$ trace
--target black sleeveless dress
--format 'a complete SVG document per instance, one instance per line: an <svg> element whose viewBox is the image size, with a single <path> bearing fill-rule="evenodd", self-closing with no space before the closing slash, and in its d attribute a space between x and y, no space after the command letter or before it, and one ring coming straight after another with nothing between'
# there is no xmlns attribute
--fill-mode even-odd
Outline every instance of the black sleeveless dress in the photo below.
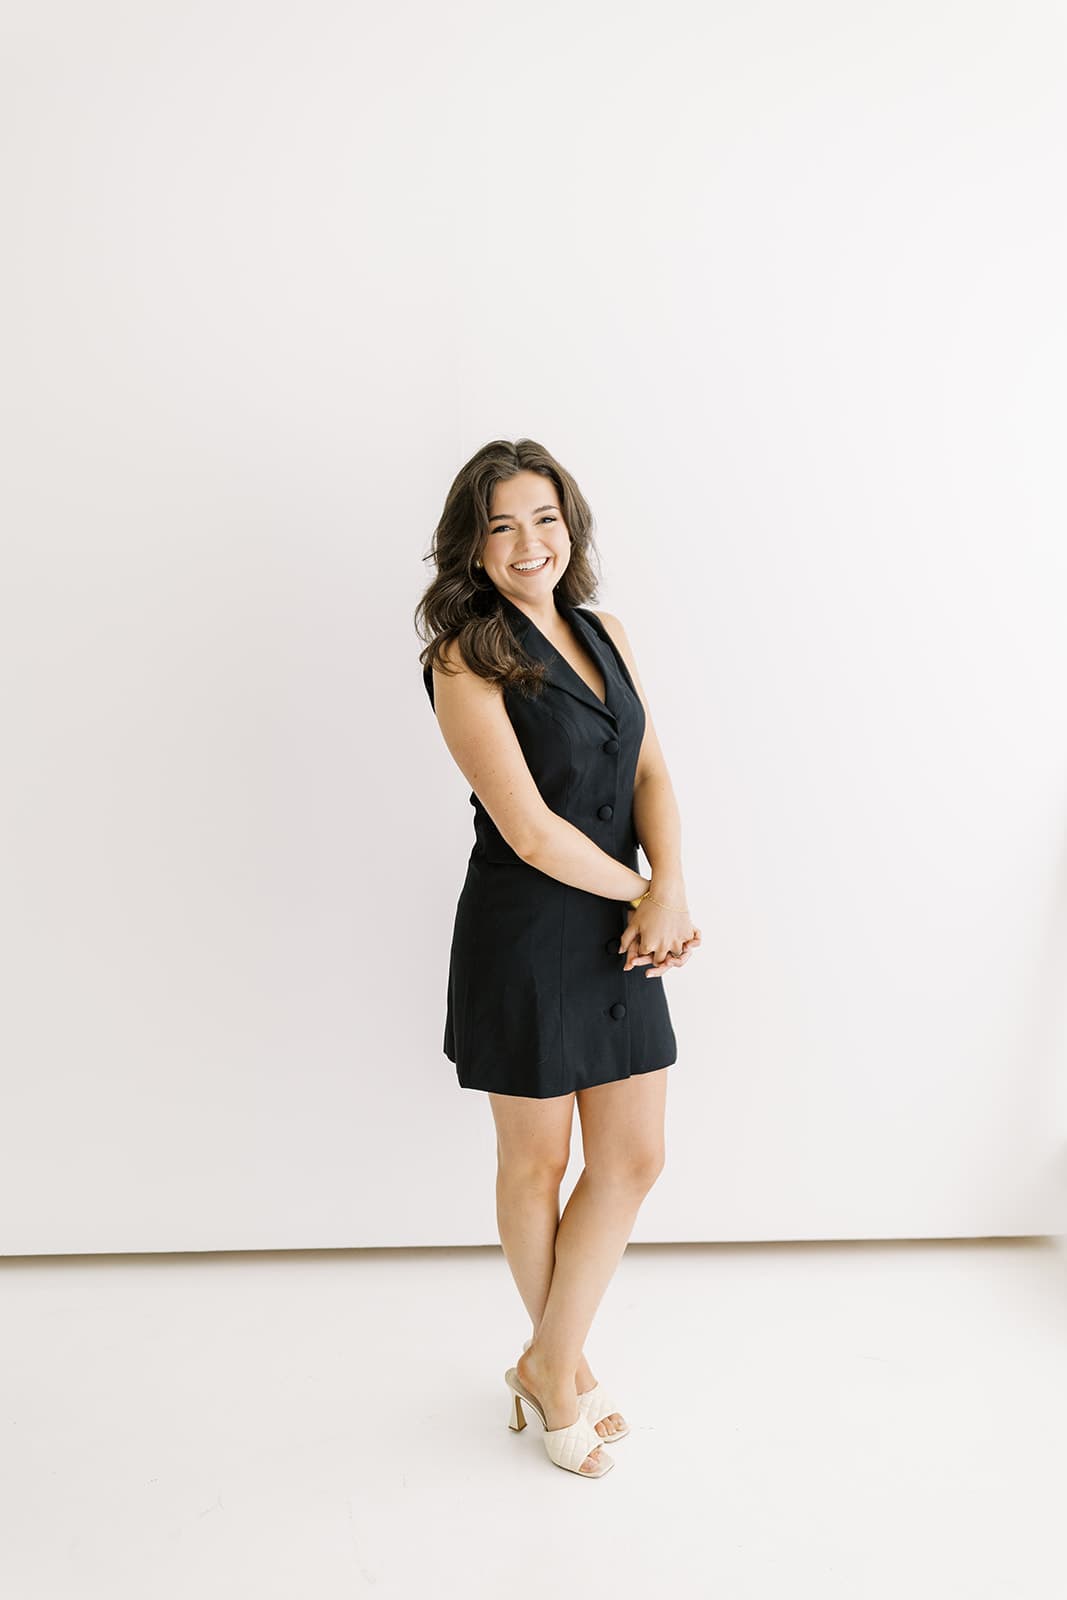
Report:
<svg viewBox="0 0 1067 1600"><path fill-rule="evenodd" d="M662 978L647 978L648 964L624 972L619 940L629 915L628 902L605 898L552 878L516 856L473 791L475 840L456 910L451 944L443 1047L463 1087L525 1097L550 1098L670 1066L678 1052ZM556 599L556 606L602 667L607 702L600 699L519 607L501 594L506 616L524 652L547 665L543 693L536 699L504 687L505 707L540 793L550 809L571 822L617 860L638 871L633 805L634 775L647 719L624 660L596 614ZM432 668L424 668L424 680L433 706Z"/></svg>

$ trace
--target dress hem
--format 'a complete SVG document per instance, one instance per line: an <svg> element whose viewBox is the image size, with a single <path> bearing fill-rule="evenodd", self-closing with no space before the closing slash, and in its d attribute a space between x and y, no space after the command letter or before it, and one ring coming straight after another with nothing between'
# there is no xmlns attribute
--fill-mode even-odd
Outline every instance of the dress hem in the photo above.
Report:
<svg viewBox="0 0 1067 1600"><path fill-rule="evenodd" d="M677 1063L677 1054L670 1059L655 1066L635 1067L628 1072L591 1083L574 1085L571 1089L557 1090L547 1094L524 1094L521 1090L498 1088L492 1085L465 1081L457 1071L458 1087L485 1093L493 1093L520 1098L547 1099L561 1098L585 1089L606 1086L613 1083L622 1082L633 1076L645 1075L651 1072L664 1070Z"/></svg>

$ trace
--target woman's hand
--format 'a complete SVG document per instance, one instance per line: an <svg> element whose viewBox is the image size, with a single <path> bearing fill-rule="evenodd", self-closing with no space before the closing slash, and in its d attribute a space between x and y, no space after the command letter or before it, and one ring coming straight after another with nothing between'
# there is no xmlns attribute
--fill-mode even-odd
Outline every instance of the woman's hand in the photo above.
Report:
<svg viewBox="0 0 1067 1600"><path fill-rule="evenodd" d="M639 907L633 909L620 939L620 953L625 955L624 972L638 965L650 965L645 978L660 977L673 967L685 964L693 950L701 944L700 930L694 926L685 905L679 910L671 910L650 899L644 899Z"/></svg>

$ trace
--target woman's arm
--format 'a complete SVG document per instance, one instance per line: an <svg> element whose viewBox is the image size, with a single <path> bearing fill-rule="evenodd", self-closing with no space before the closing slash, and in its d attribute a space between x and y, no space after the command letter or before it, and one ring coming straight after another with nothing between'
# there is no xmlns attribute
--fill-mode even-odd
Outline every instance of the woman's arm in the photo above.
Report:
<svg viewBox="0 0 1067 1600"><path fill-rule="evenodd" d="M596 612L624 659L645 712L646 726L635 774L633 805L635 830L652 870L651 888L655 900L646 900L631 912L620 942L626 953L625 971L646 961L638 952L650 952L653 963L645 977L660 977L674 966L683 965L702 940L689 914L681 861L681 830L679 809L630 643L619 619L609 613Z"/></svg>
<svg viewBox="0 0 1067 1600"><path fill-rule="evenodd" d="M581 830L547 806L534 781L507 712L499 686L471 673L450 646L446 651L446 664L457 669L449 673L434 672L434 704L441 731L451 754L503 838L521 859L556 880L605 898L627 901L645 893L650 881L610 855Z"/></svg>
<svg viewBox="0 0 1067 1600"><path fill-rule="evenodd" d="M681 859L681 827L679 811L669 775L665 772L661 774L651 774L635 782L633 808L637 837L650 864L656 896L673 905L685 905L686 895Z"/></svg>
<svg viewBox="0 0 1067 1600"><path fill-rule="evenodd" d="M614 641L628 668L645 712L646 726L636 770L633 803L635 827L640 844L652 868L654 892L658 898L674 905L685 906L686 898L681 859L681 821L675 794L628 637L618 618L605 612L596 612Z"/></svg>
<svg viewBox="0 0 1067 1600"><path fill-rule="evenodd" d="M650 881L611 856L580 829L561 816L546 810L539 835L521 854L526 862L555 879L604 898L627 901L644 894L650 886Z"/></svg>

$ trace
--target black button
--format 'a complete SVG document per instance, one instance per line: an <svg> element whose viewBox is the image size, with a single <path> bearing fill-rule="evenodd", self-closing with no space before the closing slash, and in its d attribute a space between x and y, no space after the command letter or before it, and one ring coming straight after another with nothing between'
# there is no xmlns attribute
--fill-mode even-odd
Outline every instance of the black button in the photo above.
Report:
<svg viewBox="0 0 1067 1600"><path fill-rule="evenodd" d="M610 1014L612 1018L618 1020L626 1015L626 1006L621 1002L615 1002L610 1008Z"/></svg>
<svg viewBox="0 0 1067 1600"><path fill-rule="evenodd" d="M615 753L619 748L619 740L613 737L604 742L602 746L603 751L607 753Z"/></svg>
<svg viewBox="0 0 1067 1600"><path fill-rule="evenodd" d="M598 809L597 816L603 820L609 820L613 815L613 807L610 805L603 805Z"/></svg>

